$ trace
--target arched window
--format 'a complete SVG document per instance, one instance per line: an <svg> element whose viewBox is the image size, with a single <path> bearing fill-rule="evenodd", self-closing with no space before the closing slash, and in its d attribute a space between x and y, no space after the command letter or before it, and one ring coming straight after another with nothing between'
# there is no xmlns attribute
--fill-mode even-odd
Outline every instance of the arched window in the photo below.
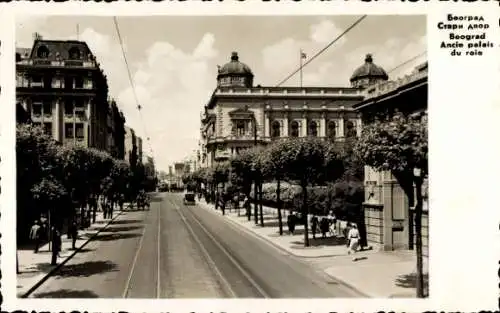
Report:
<svg viewBox="0 0 500 313"><path fill-rule="evenodd" d="M76 47L72 47L69 51L69 58L73 60L77 60L80 59L80 50Z"/></svg>
<svg viewBox="0 0 500 313"><path fill-rule="evenodd" d="M292 121L290 124L290 136L293 137L298 137L299 135L299 123L296 121Z"/></svg>
<svg viewBox="0 0 500 313"><path fill-rule="evenodd" d="M357 136L356 131L354 123L351 121L347 121L345 124L345 137L349 138L353 138Z"/></svg>
<svg viewBox="0 0 500 313"><path fill-rule="evenodd" d="M281 126L279 122L279 121L276 120L272 122L271 131L272 129L271 136L273 138L275 138L280 137L281 133L280 135L281 130Z"/></svg>
<svg viewBox="0 0 500 313"><path fill-rule="evenodd" d="M309 136L317 137L318 135L318 126L316 122L314 121L310 121L309 124L309 129L308 127L309 132Z"/></svg>
<svg viewBox="0 0 500 313"><path fill-rule="evenodd" d="M327 137L331 139L335 139L336 135L336 125L334 121L329 121L327 127Z"/></svg>
<svg viewBox="0 0 500 313"><path fill-rule="evenodd" d="M40 46L37 51L37 57L40 58L48 58L49 52L48 48L45 46Z"/></svg>

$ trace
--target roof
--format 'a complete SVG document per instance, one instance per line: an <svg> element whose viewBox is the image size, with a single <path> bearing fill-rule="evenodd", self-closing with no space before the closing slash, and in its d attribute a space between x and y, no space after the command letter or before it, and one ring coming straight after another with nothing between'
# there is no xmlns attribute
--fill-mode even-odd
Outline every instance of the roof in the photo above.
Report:
<svg viewBox="0 0 500 313"><path fill-rule="evenodd" d="M91 51L86 42L73 40L46 40L40 39L35 41L31 50L30 58L32 59L39 58L40 52L45 48L48 52L46 59L53 61L60 60L67 60L72 59L70 56L70 51L77 52L78 56L76 59L81 60L87 61L93 59L93 55Z"/></svg>
<svg viewBox="0 0 500 313"><path fill-rule="evenodd" d="M232 52L231 59L232 60L221 67L220 66L218 73L218 77L226 75L238 75L253 76L252 70L246 64L239 61L239 58L237 52Z"/></svg>
<svg viewBox="0 0 500 313"><path fill-rule="evenodd" d="M351 82L361 79L369 77L370 78L379 78L384 80L388 80L388 76L383 68L373 63L373 59L371 54L367 54L365 59L365 63L361 66L356 69L352 75L350 79Z"/></svg>

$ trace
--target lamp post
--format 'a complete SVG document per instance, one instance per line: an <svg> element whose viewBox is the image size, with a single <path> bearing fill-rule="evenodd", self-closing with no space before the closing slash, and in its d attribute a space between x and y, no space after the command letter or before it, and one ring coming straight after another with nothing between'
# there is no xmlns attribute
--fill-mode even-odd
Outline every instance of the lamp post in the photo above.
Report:
<svg viewBox="0 0 500 313"><path fill-rule="evenodd" d="M254 178L254 219L256 226L258 223L258 186L257 171L255 167L255 165L252 169L252 173ZM253 126L254 144L254 148L258 147L257 146L257 127L256 118L257 117L253 116Z"/></svg>
<svg viewBox="0 0 500 313"><path fill-rule="evenodd" d="M422 224L421 225L422 217L423 198L422 191L422 186L423 182L422 169L418 168L414 168L413 171L416 193L415 218L415 231L416 239L415 237L416 247L417 260L416 277L416 283L417 297L421 298L425 297L424 296L423 264L422 247L422 236L421 232Z"/></svg>

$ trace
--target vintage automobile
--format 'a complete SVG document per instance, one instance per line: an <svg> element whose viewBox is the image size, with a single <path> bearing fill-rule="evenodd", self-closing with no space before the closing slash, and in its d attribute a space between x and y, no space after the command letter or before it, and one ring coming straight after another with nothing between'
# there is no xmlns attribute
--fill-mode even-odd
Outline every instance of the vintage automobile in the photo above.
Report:
<svg viewBox="0 0 500 313"><path fill-rule="evenodd" d="M184 195L184 201L183 199L184 205L195 205L196 203L195 197L195 193L191 192L186 192Z"/></svg>

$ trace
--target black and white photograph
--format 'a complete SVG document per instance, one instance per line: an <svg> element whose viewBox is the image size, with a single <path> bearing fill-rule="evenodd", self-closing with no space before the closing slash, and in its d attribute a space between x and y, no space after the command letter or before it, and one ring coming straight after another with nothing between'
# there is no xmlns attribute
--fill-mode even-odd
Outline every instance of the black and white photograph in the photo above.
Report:
<svg viewBox="0 0 500 313"><path fill-rule="evenodd" d="M194 299L265 298L430 298L429 265L428 94L427 23L426 15L222 16L128 16L22 15L15 16L16 148L16 293L18 298Z"/></svg>

